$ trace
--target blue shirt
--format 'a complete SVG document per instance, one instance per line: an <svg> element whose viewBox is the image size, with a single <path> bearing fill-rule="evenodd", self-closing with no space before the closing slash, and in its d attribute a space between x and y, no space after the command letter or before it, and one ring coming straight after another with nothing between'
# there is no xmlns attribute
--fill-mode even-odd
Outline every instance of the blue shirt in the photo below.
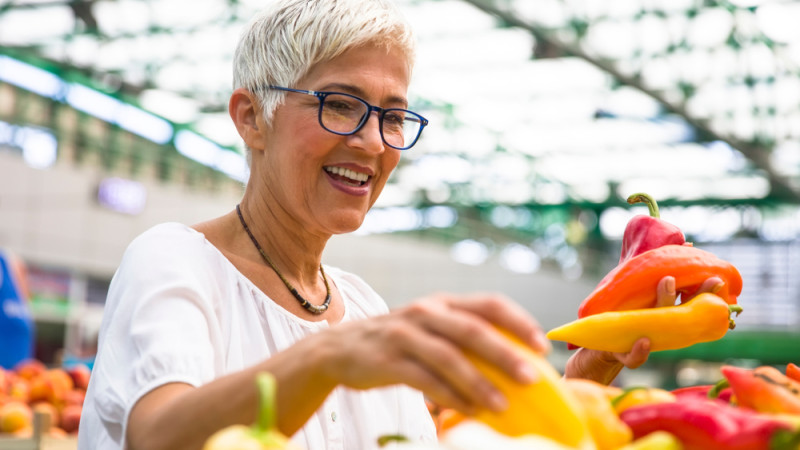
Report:
<svg viewBox="0 0 800 450"><path fill-rule="evenodd" d="M12 268L12 261L7 253L0 251L0 366L6 369L12 369L17 363L32 357L33 351L34 327L32 318L27 304L27 300L23 295Z"/></svg>

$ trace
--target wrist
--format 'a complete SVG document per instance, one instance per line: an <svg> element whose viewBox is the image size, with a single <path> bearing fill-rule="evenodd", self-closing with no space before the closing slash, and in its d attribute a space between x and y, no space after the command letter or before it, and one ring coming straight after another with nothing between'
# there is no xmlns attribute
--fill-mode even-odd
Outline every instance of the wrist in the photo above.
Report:
<svg viewBox="0 0 800 450"><path fill-rule="evenodd" d="M565 370L564 378L581 378L593 380L606 385L611 383L616 377L624 366L624 365L609 352L581 348L568 360Z"/></svg>

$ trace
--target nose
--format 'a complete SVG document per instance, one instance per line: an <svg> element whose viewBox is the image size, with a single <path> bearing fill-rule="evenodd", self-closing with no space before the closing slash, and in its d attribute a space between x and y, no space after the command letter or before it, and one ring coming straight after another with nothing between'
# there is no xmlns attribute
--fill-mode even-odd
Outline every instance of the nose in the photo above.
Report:
<svg viewBox="0 0 800 450"><path fill-rule="evenodd" d="M368 119L359 130L352 135L348 136L350 146L361 148L369 152L382 153L385 149L385 145L381 136L380 129L380 113L377 111L370 111Z"/></svg>

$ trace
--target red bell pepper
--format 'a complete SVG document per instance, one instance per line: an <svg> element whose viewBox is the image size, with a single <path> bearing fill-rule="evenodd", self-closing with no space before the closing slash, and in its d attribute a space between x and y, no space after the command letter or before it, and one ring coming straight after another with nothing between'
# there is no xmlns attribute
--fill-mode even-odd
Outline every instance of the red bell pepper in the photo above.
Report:
<svg viewBox="0 0 800 450"><path fill-rule="evenodd" d="M720 370L730 384L739 406L749 408L759 412L768 413L779 413L800 414L800 383L787 377L776 368L771 366L761 366L753 369L724 365Z"/></svg>
<svg viewBox="0 0 800 450"><path fill-rule="evenodd" d="M630 204L647 203L650 216L637 215L628 222L623 235L621 254L619 262L620 264L629 259L646 251L669 244L680 245L685 244L685 238L681 230L676 226L660 219L660 213L657 203L653 197L644 193L637 193L629 196L626 201Z"/></svg>
<svg viewBox="0 0 800 450"><path fill-rule="evenodd" d="M713 384L690 386L674 389L671 391L679 401L688 398L715 400L725 403L730 403L731 401L732 391L727 380L723 378L723 379L715 384Z"/></svg>
<svg viewBox="0 0 800 450"><path fill-rule="evenodd" d="M797 449L799 434L785 421L715 401L692 398L686 398L674 403L658 403L632 407L622 412L619 417L633 430L634 440L656 431L666 431L677 437L681 442L685 450L770 450Z"/></svg>
<svg viewBox="0 0 800 450"><path fill-rule="evenodd" d="M800 367L793 363L788 363L786 367L786 376L791 379L800 382Z"/></svg>

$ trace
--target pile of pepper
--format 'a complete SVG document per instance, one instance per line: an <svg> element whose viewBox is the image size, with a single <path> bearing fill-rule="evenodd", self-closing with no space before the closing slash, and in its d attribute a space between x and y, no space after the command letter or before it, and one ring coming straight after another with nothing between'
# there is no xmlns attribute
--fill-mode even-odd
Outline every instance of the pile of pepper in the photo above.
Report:
<svg viewBox="0 0 800 450"><path fill-rule="evenodd" d="M800 380L791 378L788 374L796 375L787 368L785 373L772 366L745 368L726 365L721 368L722 380L717 384L678 389L672 392L678 400L631 407L620 414L620 419L630 427L635 438L657 431L666 431L677 437L686 450L702 449L769 450L800 449Z"/></svg>
<svg viewBox="0 0 800 450"><path fill-rule="evenodd" d="M575 448L606 450L652 449L656 450L800 450L800 380L796 365L789 363L784 371L772 366L749 368L724 365L720 370L722 376L719 383L686 387L670 390L652 387L634 387L623 389L581 379L563 379L549 382L563 385L570 396L577 400L577 409L572 414L582 420L591 437L591 443L582 442L578 445L570 445L548 430L517 436L520 440L515 442L514 449ZM448 433L474 420L457 414L448 416L452 421L439 429L442 443L449 444ZM555 415L540 406L525 413L523 419L533 422ZM538 445L526 447L524 437L536 435ZM484 448L508 448L508 439L498 437L495 443L507 445ZM542 439L548 439L553 446L541 447ZM442 444L441 449L461 449ZM492 427L502 433L502 427ZM488 440L482 443L488 446L492 442ZM520 416L512 420L519 422Z"/></svg>

